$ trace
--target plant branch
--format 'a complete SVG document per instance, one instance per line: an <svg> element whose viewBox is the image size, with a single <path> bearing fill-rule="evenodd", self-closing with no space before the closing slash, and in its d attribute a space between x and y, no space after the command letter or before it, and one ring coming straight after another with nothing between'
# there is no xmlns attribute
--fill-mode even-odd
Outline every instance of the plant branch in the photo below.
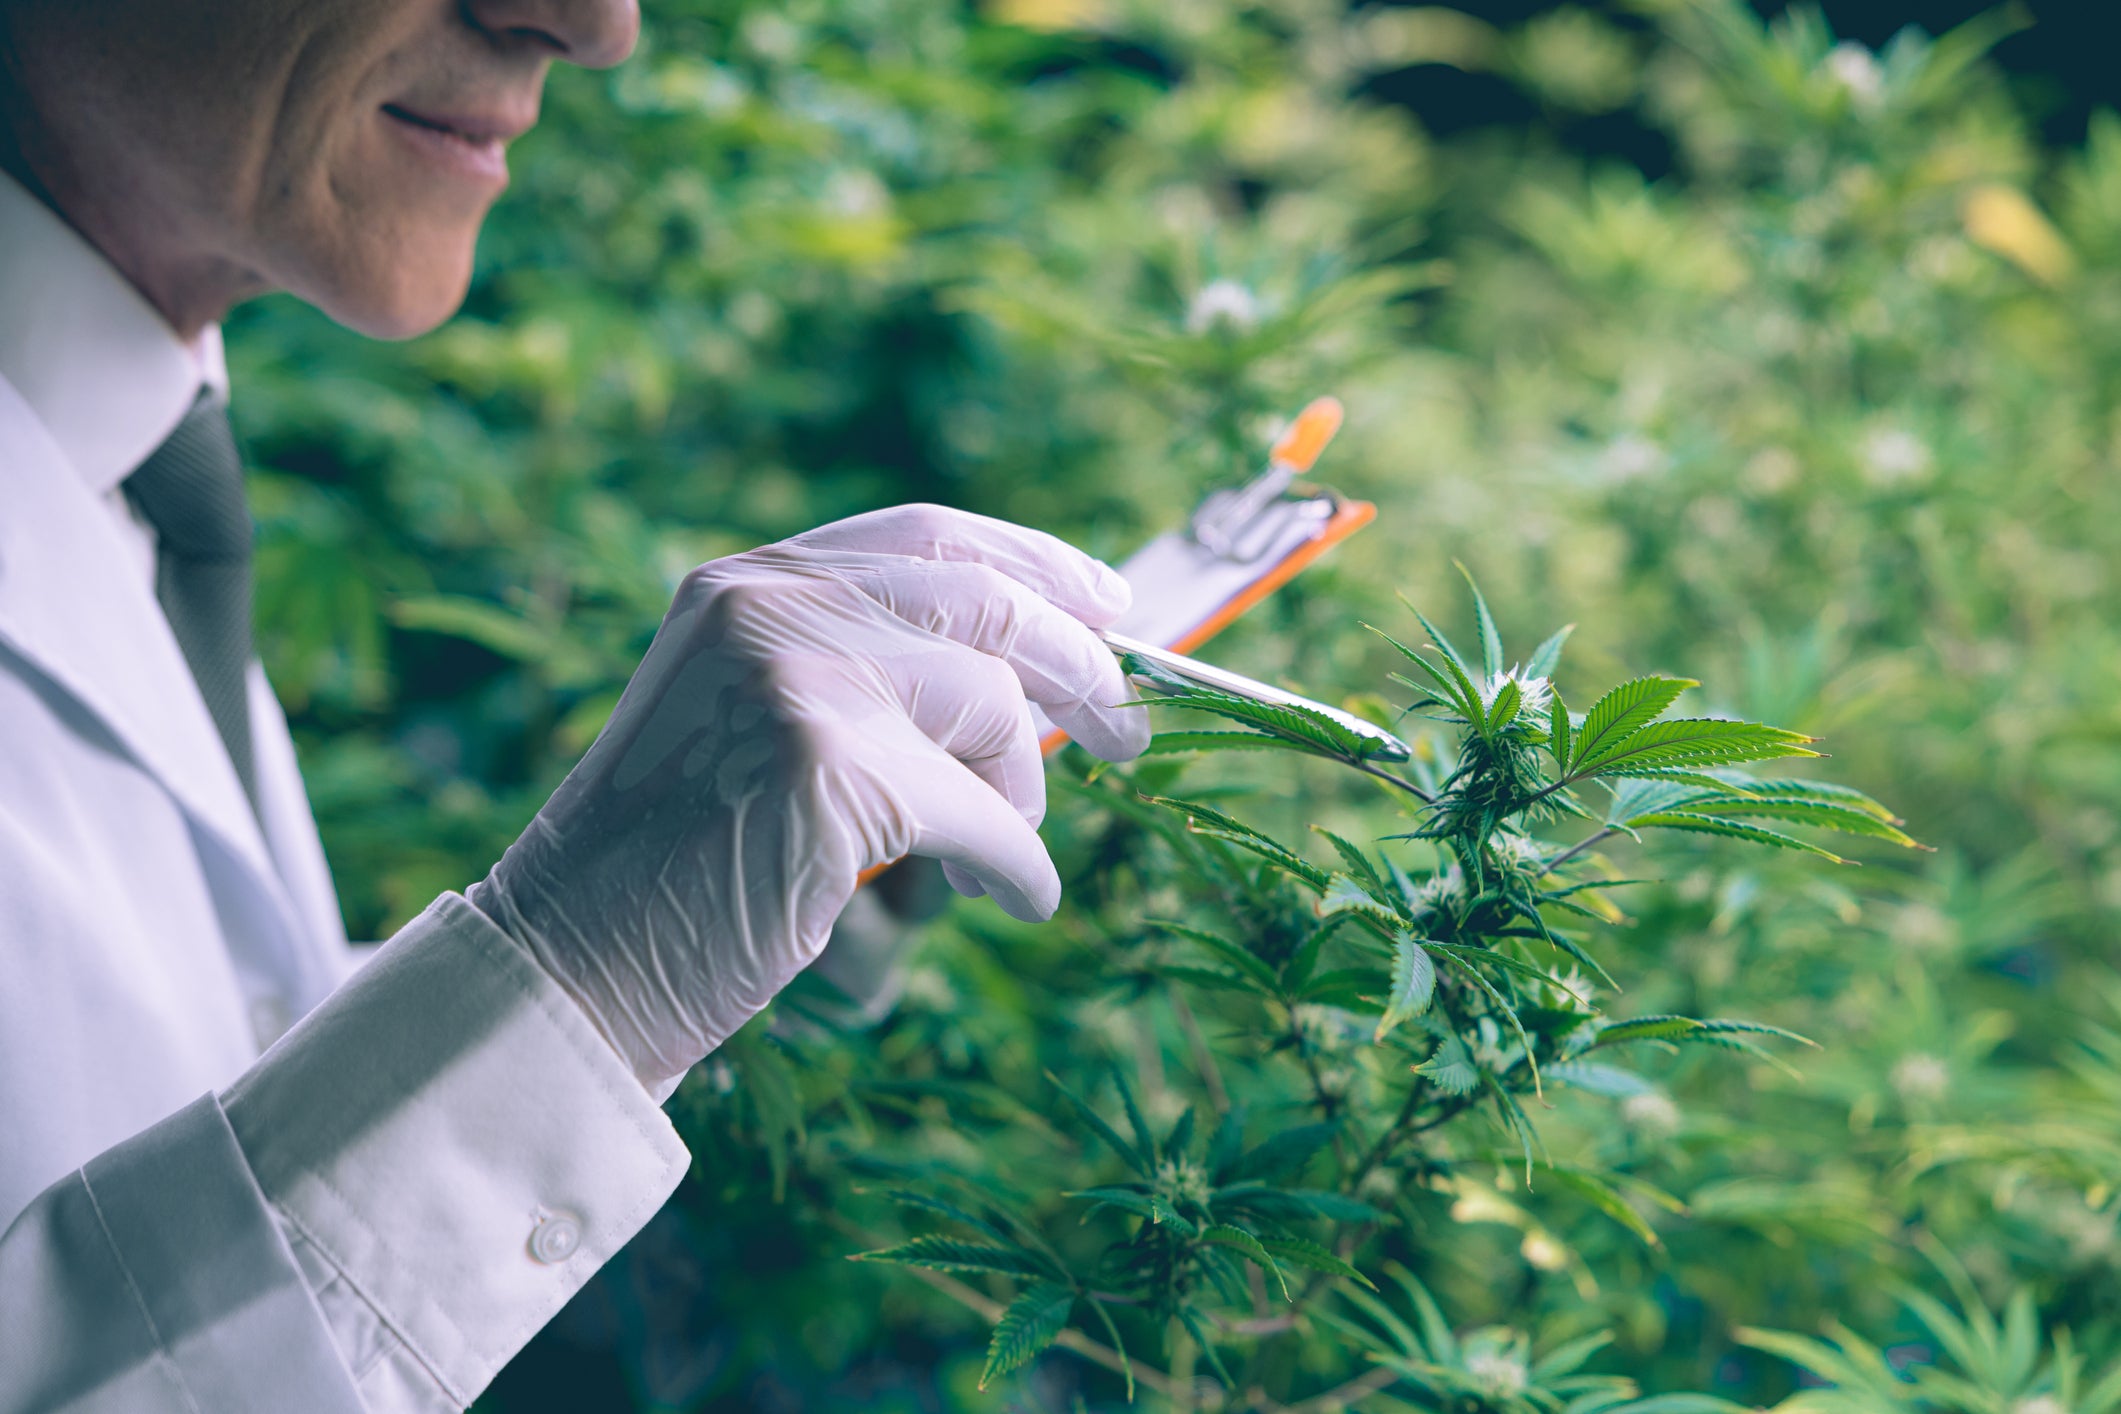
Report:
<svg viewBox="0 0 2121 1414"><path fill-rule="evenodd" d="M1339 1414L1367 1395L1380 1392L1400 1378L1396 1372L1380 1367L1369 1371L1328 1390L1293 1404L1277 1404L1258 1394L1253 1397L1251 1407L1263 1414Z"/></svg>
<svg viewBox="0 0 2121 1414"><path fill-rule="evenodd" d="M1382 769L1362 760L1350 759L1349 763L1357 770L1395 788L1411 795L1426 805L1434 805L1433 796L1399 775Z"/></svg>
<svg viewBox="0 0 2121 1414"><path fill-rule="evenodd" d="M1136 1383L1176 1402L1183 1393L1198 1396L1198 1391L1183 1390L1179 1381L1135 1359L1130 1359L1072 1327L1063 1328L1054 1343L1122 1377L1130 1371ZM947 1274L927 1268L907 1266L897 1268L970 1309L990 1325L998 1324L1007 1308L1003 1304ZM829 1226L871 1249L885 1244L849 1220L830 1212L823 1215ZM1132 1300L1085 1289L1083 1297L1132 1304Z"/></svg>
<svg viewBox="0 0 2121 1414"><path fill-rule="evenodd" d="M1396 1116L1373 1143L1346 1184L1346 1190L1352 1195L1396 1145L1402 1132L1412 1119L1428 1086L1421 1077L1416 1077Z"/></svg>
<svg viewBox="0 0 2121 1414"><path fill-rule="evenodd" d="M1116 1374L1124 1374L1130 1364L1135 1382L1170 1399L1176 1399L1180 1391L1176 1382L1138 1360L1125 1360L1111 1348L1092 1339L1073 1327L1067 1327L1055 1339L1055 1345L1065 1348ZM909 1267L902 1269L941 1293L965 1306L991 1325L999 1322L1005 1309L1003 1304L944 1273L924 1268Z"/></svg>
<svg viewBox="0 0 2121 1414"><path fill-rule="evenodd" d="M1218 1114L1227 1113L1231 1107L1231 1101L1212 1051L1208 1046L1196 1016L1177 988L1170 988L1168 994L1175 1014L1186 1037L1193 1060Z"/></svg>
<svg viewBox="0 0 2121 1414"><path fill-rule="evenodd" d="M1606 826L1586 838L1545 863L1542 874L1550 874L1563 865L1621 831L1618 826Z"/></svg>

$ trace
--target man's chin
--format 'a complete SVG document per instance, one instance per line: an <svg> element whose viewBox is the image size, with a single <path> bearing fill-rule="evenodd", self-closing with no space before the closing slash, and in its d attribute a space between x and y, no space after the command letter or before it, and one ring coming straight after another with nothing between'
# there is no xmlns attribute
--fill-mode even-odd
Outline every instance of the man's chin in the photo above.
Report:
<svg viewBox="0 0 2121 1414"><path fill-rule="evenodd" d="M340 325L373 338L392 341L410 339L431 331L454 315L468 291L472 268L472 240L452 239L441 251L426 243L406 242L404 248L353 267L334 270L328 279L292 291Z"/></svg>

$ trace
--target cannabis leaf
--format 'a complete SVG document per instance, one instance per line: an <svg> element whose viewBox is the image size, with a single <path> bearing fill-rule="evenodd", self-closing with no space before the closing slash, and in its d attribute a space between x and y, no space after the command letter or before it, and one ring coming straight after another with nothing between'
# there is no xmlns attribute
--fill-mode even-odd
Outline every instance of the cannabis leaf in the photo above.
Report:
<svg viewBox="0 0 2121 1414"><path fill-rule="evenodd" d="M1050 1345L1064 1329L1076 1299L1074 1289L1056 1282L1042 1281L1030 1285L1007 1306L990 1339L987 1361L977 1384L983 1391L994 1378L1021 1367Z"/></svg>

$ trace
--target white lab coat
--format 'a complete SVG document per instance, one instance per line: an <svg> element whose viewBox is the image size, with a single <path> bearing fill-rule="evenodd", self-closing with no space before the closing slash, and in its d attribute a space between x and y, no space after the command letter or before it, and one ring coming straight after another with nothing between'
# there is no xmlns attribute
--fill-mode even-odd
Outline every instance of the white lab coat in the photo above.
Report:
<svg viewBox="0 0 2121 1414"><path fill-rule="evenodd" d="M283 719L261 672L250 679L261 830L121 525L79 470L104 431L93 416L112 379L152 387L170 334L113 270L19 189L0 177L0 263L41 262L0 272L0 342L33 340L40 319L57 332L49 357L0 359L0 1412L394 1414L460 1408L670 1194L690 1161L662 1114L577 1009L515 946L454 894L443 898L356 974ZM92 358L67 343L83 310L104 321ZM307 1017L259 1059L288 1019Z"/></svg>

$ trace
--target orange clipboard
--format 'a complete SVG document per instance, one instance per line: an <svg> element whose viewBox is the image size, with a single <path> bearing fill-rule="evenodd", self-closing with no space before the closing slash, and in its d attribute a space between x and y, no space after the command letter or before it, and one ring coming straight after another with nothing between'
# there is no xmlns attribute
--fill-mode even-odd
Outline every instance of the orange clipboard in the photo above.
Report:
<svg viewBox="0 0 2121 1414"><path fill-rule="evenodd" d="M1320 488L1303 490L1295 482L1309 471L1341 425L1344 411L1337 399L1323 396L1306 406L1271 450L1266 470L1244 487L1214 492L1199 507L1184 530L1158 535L1116 568L1135 590L1134 606L1111 629L1179 653L1191 653L1376 517L1376 506ZM1032 707L1043 750L1051 756L1068 738ZM892 867L893 861L865 869L859 877L864 885Z"/></svg>

